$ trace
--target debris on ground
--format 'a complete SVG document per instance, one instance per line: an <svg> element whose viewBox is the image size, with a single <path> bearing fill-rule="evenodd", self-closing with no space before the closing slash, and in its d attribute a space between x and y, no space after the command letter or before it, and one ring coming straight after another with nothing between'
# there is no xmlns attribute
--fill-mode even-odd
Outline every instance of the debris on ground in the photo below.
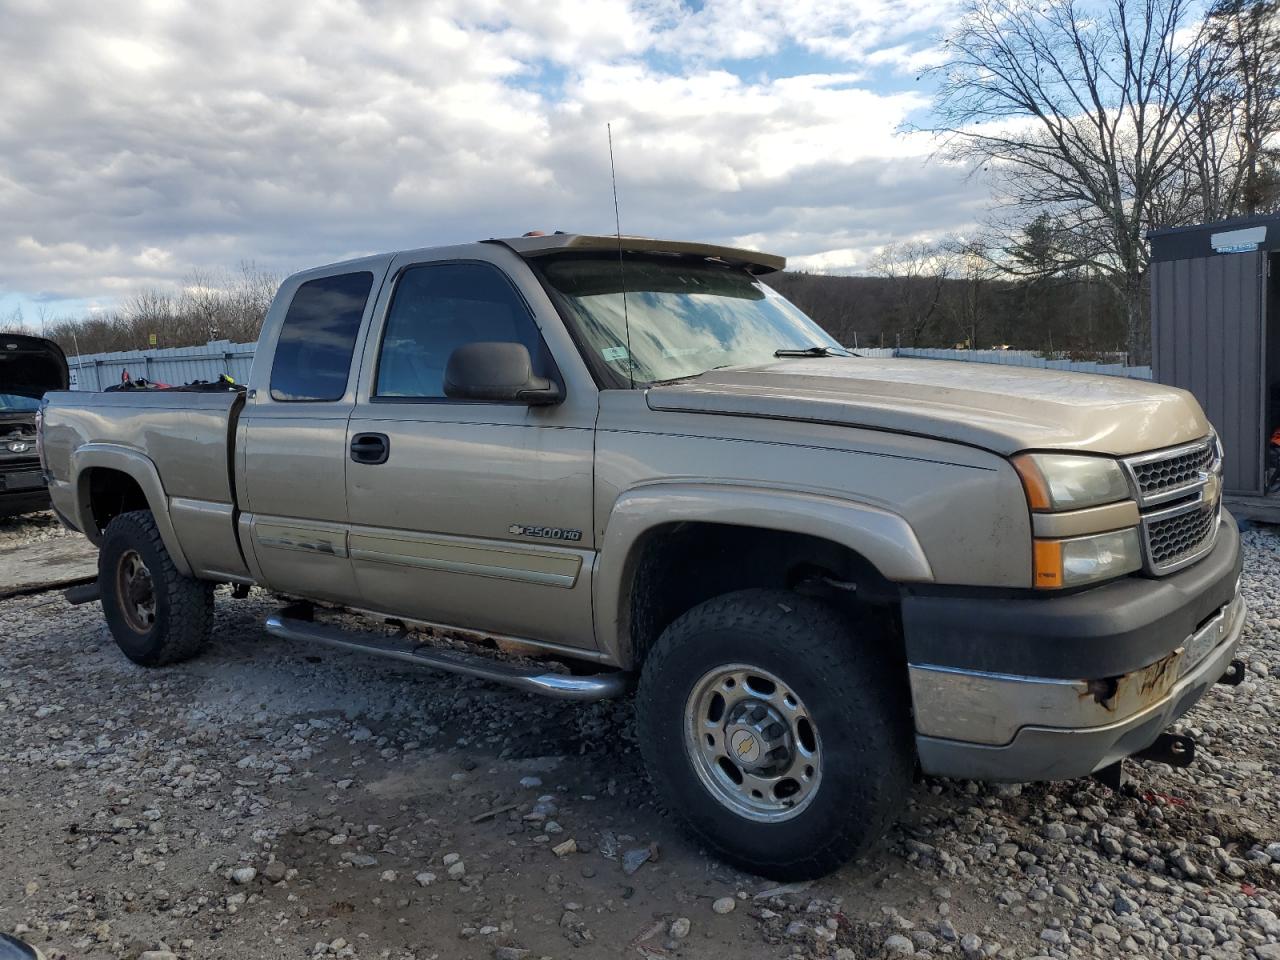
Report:
<svg viewBox="0 0 1280 960"><path fill-rule="evenodd" d="M257 590L242 602L217 594L215 642L198 659L166 669L144 671L121 656L103 627L98 604L70 607L54 592L0 600L0 930L32 944L52 960L222 960L227 957L423 960L430 958L650 957L833 960L876 958L1151 957L1280 960L1280 562L1280 535L1257 529L1245 533L1244 589L1251 608L1241 653L1250 666L1239 687L1216 686L1177 728L1197 743L1197 762L1187 769L1131 761L1128 785L1117 793L1094 781L1020 786L928 780L918 786L887 844L820 882L775 883L742 874L713 859L676 829L644 778L626 702L580 705L537 699L509 689L270 638L261 625L276 604ZM64 538L50 515L0 522L0 549Z"/></svg>

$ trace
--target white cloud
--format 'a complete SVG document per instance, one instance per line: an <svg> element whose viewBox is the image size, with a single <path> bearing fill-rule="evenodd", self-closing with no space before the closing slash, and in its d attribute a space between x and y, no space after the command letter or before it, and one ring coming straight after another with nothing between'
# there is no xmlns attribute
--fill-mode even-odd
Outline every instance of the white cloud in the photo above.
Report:
<svg viewBox="0 0 1280 960"><path fill-rule="evenodd" d="M563 0L534 4L481 0L314 0L304 5L228 0L198 5L160 0L8 0L0 33L0 293L82 299L119 296L140 285L171 283L194 268L233 265L245 258L282 271L364 252L547 229L609 230L613 226L604 124L613 122L625 230L754 244L823 263L854 263L884 241L930 229L940 232L971 222L982 193L953 170L925 163L932 145L922 134L898 135L898 125L927 102L920 92L875 91L865 77L878 64L901 69L931 55L927 33L943 23L949 8L925 1L710 0L696 12L672 0ZM796 74L797 48L845 64Z"/></svg>

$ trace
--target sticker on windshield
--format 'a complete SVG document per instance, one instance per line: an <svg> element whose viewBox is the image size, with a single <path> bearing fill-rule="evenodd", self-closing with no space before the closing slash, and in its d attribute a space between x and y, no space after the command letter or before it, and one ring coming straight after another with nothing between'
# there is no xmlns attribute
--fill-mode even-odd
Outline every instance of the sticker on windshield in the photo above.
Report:
<svg viewBox="0 0 1280 960"><path fill-rule="evenodd" d="M606 347L601 350L602 357L607 361L611 361L624 360L628 358L628 352L626 348L621 346L615 347Z"/></svg>

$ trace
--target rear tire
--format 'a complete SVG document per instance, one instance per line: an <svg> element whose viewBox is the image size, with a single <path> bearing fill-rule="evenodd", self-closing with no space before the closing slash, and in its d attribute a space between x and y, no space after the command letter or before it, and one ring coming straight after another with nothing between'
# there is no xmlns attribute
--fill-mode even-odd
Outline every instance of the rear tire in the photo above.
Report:
<svg viewBox="0 0 1280 960"><path fill-rule="evenodd" d="M637 729L645 762L667 808L680 815L693 836L725 860L745 870L779 880L809 879L824 875L872 848L903 810L914 774L914 743L904 667L893 653L887 632L872 625L855 627L851 618L826 603L785 591L754 589L723 595L691 609L666 628L644 663L637 696Z"/></svg>
<svg viewBox="0 0 1280 960"><path fill-rule="evenodd" d="M176 568L150 511L131 511L112 518L105 532L98 563L101 602L107 624L118 646L130 660L142 666L156 667L177 663L194 657L208 640L213 626L213 584L182 575Z"/></svg>

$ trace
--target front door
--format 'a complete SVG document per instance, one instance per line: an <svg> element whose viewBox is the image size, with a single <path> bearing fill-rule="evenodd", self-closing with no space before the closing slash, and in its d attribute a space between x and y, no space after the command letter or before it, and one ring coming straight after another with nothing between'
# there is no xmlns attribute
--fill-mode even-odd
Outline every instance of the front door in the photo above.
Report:
<svg viewBox="0 0 1280 960"><path fill-rule="evenodd" d="M551 307L525 270L523 289L502 262L515 254L495 246L490 259L470 248L467 260L406 258L393 264L380 334L372 337L348 434L347 494L352 565L366 607L378 612L578 648L594 648L591 620L593 431L597 405L595 391L566 378L554 363L529 302L541 294L543 309ZM489 341L518 342L528 347L537 373L559 381L565 400L553 406L452 401L444 395L443 376L450 353L465 343Z"/></svg>

